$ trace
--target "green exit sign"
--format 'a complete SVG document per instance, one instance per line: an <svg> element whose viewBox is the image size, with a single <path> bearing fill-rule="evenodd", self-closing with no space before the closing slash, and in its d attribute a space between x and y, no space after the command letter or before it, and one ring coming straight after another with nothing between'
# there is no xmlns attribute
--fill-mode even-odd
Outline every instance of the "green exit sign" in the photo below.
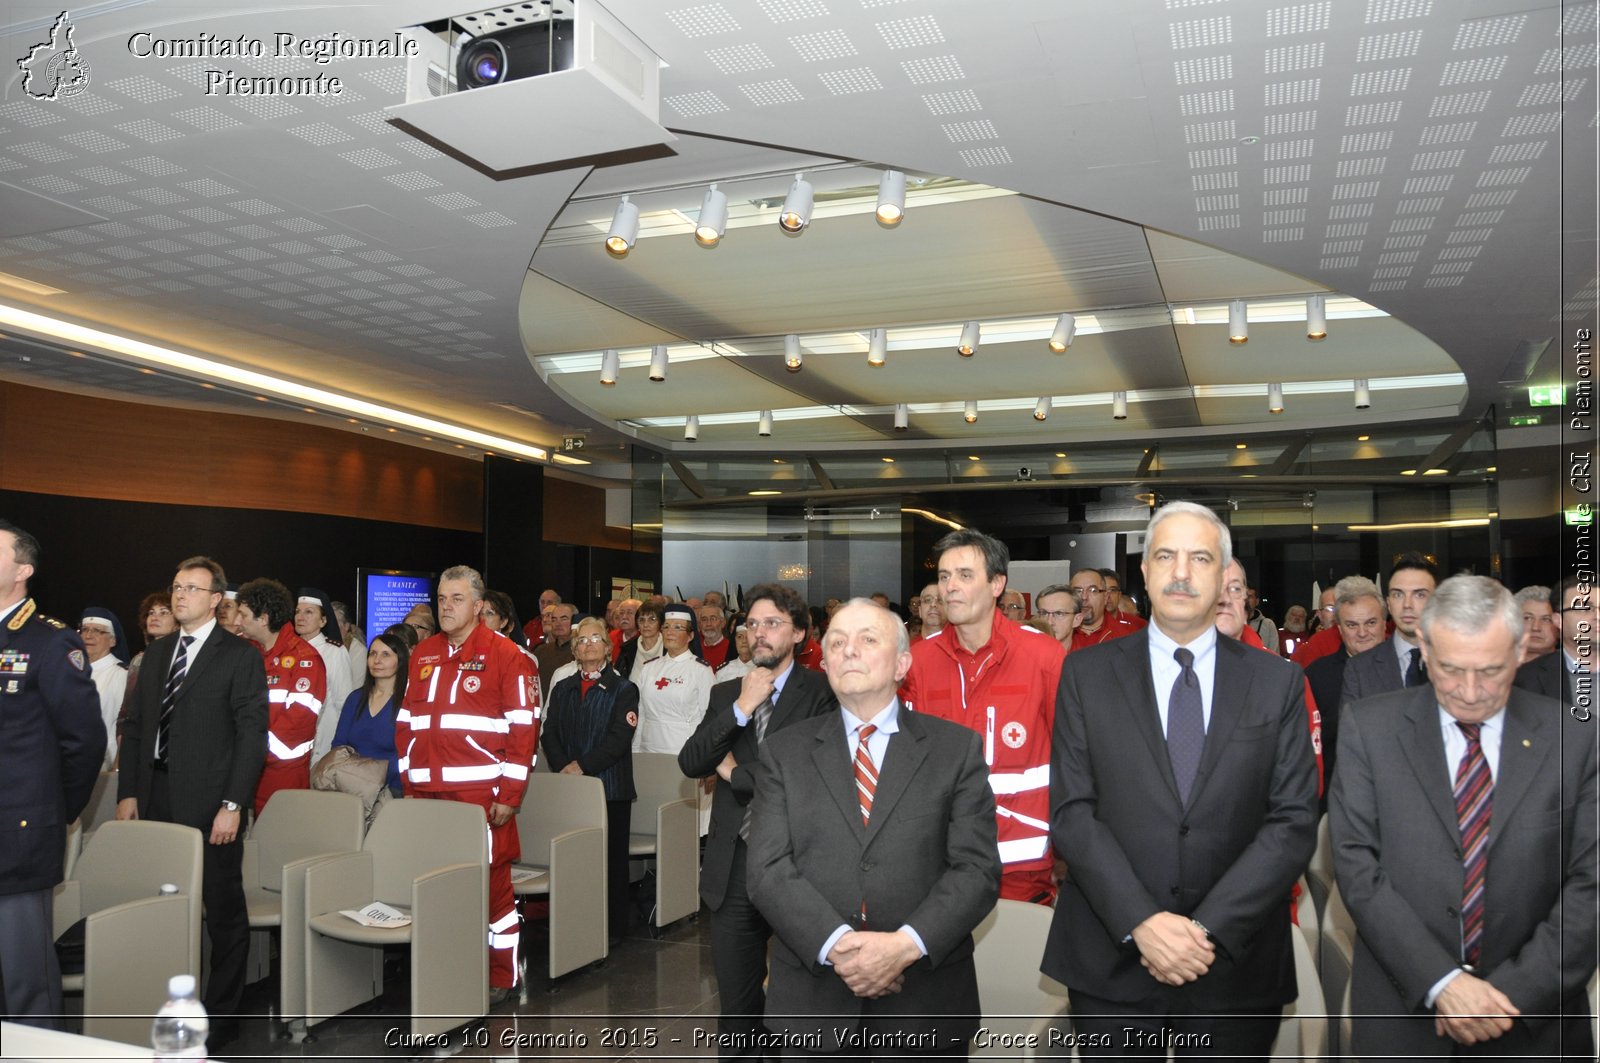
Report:
<svg viewBox="0 0 1600 1063"><path fill-rule="evenodd" d="M1559 406L1564 406L1564 388L1560 386L1545 386L1543 387L1529 387L1528 392L1530 406L1536 407Z"/></svg>
<svg viewBox="0 0 1600 1063"><path fill-rule="evenodd" d="M1542 417L1539 415L1512 415L1508 418L1510 426L1519 427L1535 426L1542 423Z"/></svg>
<svg viewBox="0 0 1600 1063"><path fill-rule="evenodd" d="M1585 526L1592 523L1594 518L1593 507L1586 503L1570 507L1564 511L1566 523L1570 526Z"/></svg>

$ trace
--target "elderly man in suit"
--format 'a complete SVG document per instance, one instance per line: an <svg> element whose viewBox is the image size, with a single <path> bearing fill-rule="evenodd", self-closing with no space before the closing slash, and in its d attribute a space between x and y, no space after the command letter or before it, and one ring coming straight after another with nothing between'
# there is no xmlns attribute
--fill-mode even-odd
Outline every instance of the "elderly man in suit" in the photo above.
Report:
<svg viewBox="0 0 1600 1063"><path fill-rule="evenodd" d="M894 1058L932 1052L961 1053L977 1028L980 1009L971 933L997 902L1001 870L993 797L978 735L963 726L902 709L896 692L911 664L907 631L892 612L857 598L835 613L823 643L827 678L843 710L792 725L763 743L749 841L748 886L751 897L776 934L768 996L768 1024L781 1038L786 1055L836 1053L845 1058Z"/></svg>
<svg viewBox="0 0 1600 1063"><path fill-rule="evenodd" d="M1591 582L1572 575L1563 580L1556 589L1552 602L1559 620L1561 639L1557 652L1544 654L1520 666L1514 686L1561 701L1580 720L1588 721L1595 711L1595 676L1600 667L1600 652L1595 644L1600 632L1600 598Z"/></svg>
<svg viewBox="0 0 1600 1063"><path fill-rule="evenodd" d="M1392 635L1375 646L1351 658L1345 666L1339 703L1343 705L1366 697L1427 683L1427 673L1419 642L1418 626L1421 614L1438 583L1438 568L1419 552L1405 552L1397 558L1389 573L1386 605L1394 627Z"/></svg>
<svg viewBox="0 0 1600 1063"><path fill-rule="evenodd" d="M758 1059L770 926L751 902L746 883L749 804L754 795L761 745L784 728L819 715L836 713L837 702L822 674L795 666L794 653L806 639L811 616L803 598L786 586L767 584L754 588L746 597L752 671L712 687L705 717L678 755L679 766L689 778L717 777L699 881L700 896L712 914L712 955L722 1013L719 1019L719 1056Z"/></svg>
<svg viewBox="0 0 1600 1063"><path fill-rule="evenodd" d="M171 591L172 609L180 630L149 645L140 672L134 705L124 727L116 818L169 821L195 827L204 834L203 896L212 962L204 1002L211 1017L212 1044L225 1043L235 1034L247 956L249 929L242 879L242 807L252 802L267 754L268 690L262 655L254 645L220 627L215 614L227 584L222 567L209 557L192 557L179 565Z"/></svg>
<svg viewBox="0 0 1600 1063"><path fill-rule="evenodd" d="M1584 987L1596 967L1597 749L1595 725L1564 713L1550 700L1512 688L1524 634L1519 610L1506 588L1486 577L1456 576L1440 585L1421 616L1422 643L1432 686L1393 692L1352 705L1340 742L1343 750L1329 808L1338 885L1359 931L1351 987L1355 1050L1361 1056L1400 1057L1461 1055L1594 1057Z"/></svg>
<svg viewBox="0 0 1600 1063"><path fill-rule="evenodd" d="M1131 636L1074 652L1065 662L1058 695L1051 769L1051 839L1068 869L1045 949L1042 971L1069 986L1076 1029L1098 1043L1083 1056L1166 1058L1166 1050L1265 1059L1276 1034L1281 1007L1297 997L1288 897L1315 849L1318 774L1304 704L1304 679L1298 666L1218 635L1214 616L1232 554L1229 531L1208 508L1176 501L1157 511L1147 529L1143 571L1152 609L1150 625Z"/></svg>

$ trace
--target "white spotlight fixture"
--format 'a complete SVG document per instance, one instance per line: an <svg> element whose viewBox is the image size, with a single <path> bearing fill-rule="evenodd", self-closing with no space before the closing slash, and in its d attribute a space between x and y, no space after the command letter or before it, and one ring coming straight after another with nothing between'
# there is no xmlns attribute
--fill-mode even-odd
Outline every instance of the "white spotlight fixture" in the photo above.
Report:
<svg viewBox="0 0 1600 1063"><path fill-rule="evenodd" d="M709 187L704 197L695 230L695 238L702 246L711 247L716 246L724 234L728 217L728 202L726 194L718 189L717 185L713 183Z"/></svg>
<svg viewBox="0 0 1600 1063"><path fill-rule="evenodd" d="M1034 420L1042 422L1046 420L1051 410L1052 400L1051 396L1042 396L1037 401L1033 414Z"/></svg>
<svg viewBox="0 0 1600 1063"><path fill-rule="evenodd" d="M798 335L794 334L784 336L784 360L786 369L792 372L798 371L802 368L803 356Z"/></svg>
<svg viewBox="0 0 1600 1063"><path fill-rule="evenodd" d="M1245 344L1248 339L1248 329L1246 304L1244 300L1234 300L1229 302L1229 341L1233 344Z"/></svg>
<svg viewBox="0 0 1600 1063"><path fill-rule="evenodd" d="M809 225L814 195L812 185L805 179L803 174L797 174L788 192L778 220L779 225L785 232L799 233Z"/></svg>
<svg viewBox="0 0 1600 1063"><path fill-rule="evenodd" d="M638 236L640 212L638 206L632 203L628 196L624 196L616 208L611 226L605 241L606 250L614 255L624 255L635 245Z"/></svg>
<svg viewBox="0 0 1600 1063"><path fill-rule="evenodd" d="M1281 383L1269 383L1268 388L1268 404L1269 412L1276 415L1283 413L1285 408L1284 404L1283 387Z"/></svg>
<svg viewBox="0 0 1600 1063"><path fill-rule="evenodd" d="M1069 313L1062 313L1058 319L1049 341L1049 346L1052 351L1058 353L1064 352L1072 343L1075 333L1075 316Z"/></svg>
<svg viewBox="0 0 1600 1063"><path fill-rule="evenodd" d="M869 333L868 365L875 367L882 367L885 363L887 346L886 329L882 328L875 328Z"/></svg>
<svg viewBox="0 0 1600 1063"><path fill-rule="evenodd" d="M1307 329L1307 338L1312 341L1320 341L1327 336L1325 297L1321 295L1312 295L1307 298L1306 305Z"/></svg>
<svg viewBox="0 0 1600 1063"><path fill-rule="evenodd" d="M651 350L651 357L649 375L650 381L661 382L666 378L668 365L668 351L666 345L654 345Z"/></svg>
<svg viewBox="0 0 1600 1063"><path fill-rule="evenodd" d="M905 403L898 403L895 407L893 428L898 431L904 431L908 429L909 425L909 405Z"/></svg>
<svg viewBox="0 0 1600 1063"><path fill-rule="evenodd" d="M964 324L957 348L958 353L964 357L971 357L979 347L980 339L980 324L976 321L969 321Z"/></svg>
<svg viewBox="0 0 1600 1063"><path fill-rule="evenodd" d="M699 432L699 419L698 415L689 415L685 421L684 436L685 441L697 441Z"/></svg>
<svg viewBox="0 0 1600 1063"><path fill-rule="evenodd" d="M1112 415L1114 420L1126 420L1128 415L1127 393L1123 391L1113 392L1112 405Z"/></svg>
<svg viewBox="0 0 1600 1063"><path fill-rule="evenodd" d="M1354 405L1356 409L1364 410L1371 407L1371 397L1368 378L1361 378L1353 380L1354 390Z"/></svg>
<svg viewBox="0 0 1600 1063"><path fill-rule="evenodd" d="M758 421L758 435L764 437L771 437L773 430L773 413L771 409L761 410Z"/></svg>
<svg viewBox="0 0 1600 1063"><path fill-rule="evenodd" d="M620 369L620 356L618 351L614 349L606 349L602 355L602 362L600 374L600 384L613 387L617 382Z"/></svg>
<svg viewBox="0 0 1600 1063"><path fill-rule="evenodd" d="M964 411L964 419L966 423L971 424L976 422L978 418L978 404L976 400L966 400Z"/></svg>
<svg viewBox="0 0 1600 1063"><path fill-rule="evenodd" d="M886 225L896 225L904 218L906 196L906 176L904 172L889 169L881 176L876 212L877 220Z"/></svg>

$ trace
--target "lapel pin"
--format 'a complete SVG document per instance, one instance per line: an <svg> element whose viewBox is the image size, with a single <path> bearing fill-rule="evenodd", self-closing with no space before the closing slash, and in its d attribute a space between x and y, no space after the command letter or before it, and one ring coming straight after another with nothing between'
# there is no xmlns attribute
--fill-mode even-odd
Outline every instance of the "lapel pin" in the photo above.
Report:
<svg viewBox="0 0 1600 1063"><path fill-rule="evenodd" d="M1531 741L1525 738L1522 742L1523 748L1531 748Z"/></svg>

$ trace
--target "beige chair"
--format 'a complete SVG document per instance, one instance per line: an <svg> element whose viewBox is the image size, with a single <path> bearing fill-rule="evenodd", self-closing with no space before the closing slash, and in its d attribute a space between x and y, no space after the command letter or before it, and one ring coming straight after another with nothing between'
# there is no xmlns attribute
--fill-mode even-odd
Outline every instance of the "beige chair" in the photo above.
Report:
<svg viewBox="0 0 1600 1063"><path fill-rule="evenodd" d="M1349 1054L1348 1029L1348 1001L1357 931L1336 884L1328 897L1322 925L1320 976L1325 1002L1340 1001L1344 1021L1333 1024L1329 1037L1331 1055Z"/></svg>
<svg viewBox="0 0 1600 1063"><path fill-rule="evenodd" d="M82 823L81 819L75 821L67 827L63 860L63 879L71 879L74 875L75 867L83 845L83 834Z"/></svg>
<svg viewBox="0 0 1600 1063"><path fill-rule="evenodd" d="M119 773L101 771L91 793L90 800L78 818L82 828L85 843L100 825L115 820L119 779Z"/></svg>
<svg viewBox="0 0 1600 1063"><path fill-rule="evenodd" d="M1070 1031L1070 1013L1066 987L1037 970L1053 915L1053 908L1004 898L974 931L974 956L983 1010L983 1028L988 1034L973 1046L972 1057L1017 1058L1020 1049L1024 1058L1059 1056L1062 1048L1050 1046L1049 1031ZM1030 1036L1037 1048L1028 1046Z"/></svg>
<svg viewBox="0 0 1600 1063"><path fill-rule="evenodd" d="M272 931L283 926L296 929L280 935L280 1014L293 1024L306 1014L304 940L303 928L306 921L303 870L317 858L361 849L365 820L361 798L352 794L296 789L277 791L269 800L244 843L242 873L251 932L250 981L269 974Z"/></svg>
<svg viewBox="0 0 1600 1063"><path fill-rule="evenodd" d="M383 946L409 944L411 953L410 1033L416 1037L440 1034L488 1012L487 827L482 809L474 804L442 800L407 799L388 802L373 823L360 851L314 860L303 871L307 921L305 932L305 988L307 1025L315 1025L378 996L382 991ZM414 921L402 927L366 927L339 913L363 908L375 900L405 911Z"/></svg>
<svg viewBox="0 0 1600 1063"><path fill-rule="evenodd" d="M604 786L597 777L534 772L530 777L517 818L521 858L513 867L513 889L517 897L548 896L548 975L552 980L608 956L607 856L606 841L608 831Z"/></svg>
<svg viewBox="0 0 1600 1063"><path fill-rule="evenodd" d="M1328 816L1324 813L1319 821L1316 847L1305 876L1320 920L1323 915L1328 895L1334 887L1335 879L1331 838Z"/></svg>
<svg viewBox="0 0 1600 1063"><path fill-rule="evenodd" d="M1600 968L1595 973L1588 982L1587 993L1593 1028L1593 1044L1600 1049Z"/></svg>
<svg viewBox="0 0 1600 1063"><path fill-rule="evenodd" d="M1298 930L1305 938L1312 957L1314 969L1320 972L1321 967L1319 914L1310 890L1307 878L1303 876L1298 882L1299 892L1295 902L1295 917Z"/></svg>
<svg viewBox="0 0 1600 1063"><path fill-rule="evenodd" d="M633 772L637 796L630 824L629 858L653 858L656 867L655 896L651 921L657 931L675 921L698 912L699 842L699 781L686 778L678 767L676 755L663 753L633 753Z"/></svg>
<svg viewBox="0 0 1600 1063"><path fill-rule="evenodd" d="M1279 1032L1269 1056L1275 1060L1320 1060L1328 1055L1328 1016L1311 949L1304 934L1295 933L1291 935L1298 988L1297 1000L1284 1009Z"/></svg>
<svg viewBox="0 0 1600 1063"><path fill-rule="evenodd" d="M84 1035L148 1047L151 1019L166 999L167 979L178 973L199 974L203 840L199 831L183 825L143 820L102 823L85 846L71 877L55 889L53 920L57 936L85 916L85 973L63 977L64 990L83 993ZM178 886L176 896L157 895L165 883Z"/></svg>

